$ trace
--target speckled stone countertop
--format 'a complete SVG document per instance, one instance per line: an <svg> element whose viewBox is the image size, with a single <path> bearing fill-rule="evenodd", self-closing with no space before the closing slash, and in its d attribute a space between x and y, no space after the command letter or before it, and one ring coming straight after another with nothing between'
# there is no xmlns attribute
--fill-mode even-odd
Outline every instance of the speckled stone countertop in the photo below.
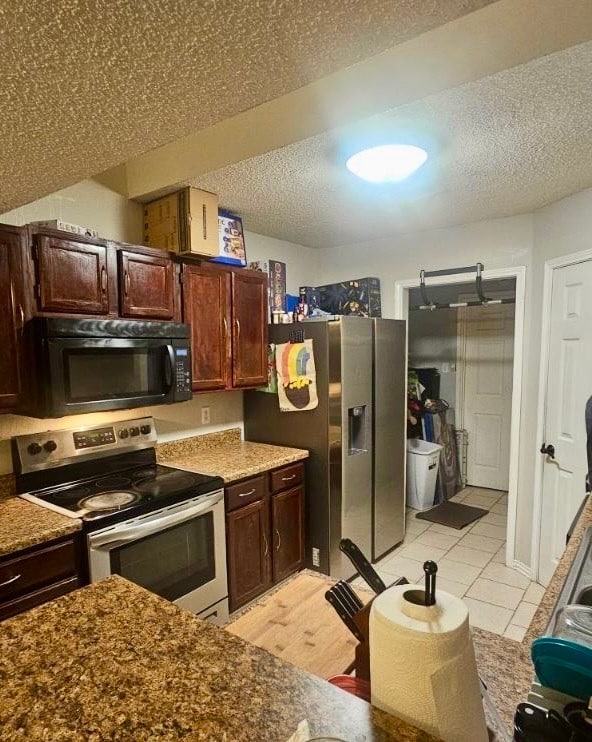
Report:
<svg viewBox="0 0 592 742"><path fill-rule="evenodd" d="M299 722L306 718L314 735L338 736L350 742L391 740L433 742L434 738L219 628L213 626L121 578L112 577L51 602L0 624L0 729L3 742L22 740L61 742L176 740L220 742L285 742L294 732Z"/></svg>
<svg viewBox="0 0 592 742"><path fill-rule="evenodd" d="M514 712L517 704L525 701L533 681L535 673L530 654L530 647L533 640L544 634L557 599L565 581L586 529L592 525L592 504L589 500L584 508L570 540L524 638L521 643L480 629L472 629L475 650L479 672L487 686L496 707L508 729L512 728Z"/></svg>
<svg viewBox="0 0 592 742"><path fill-rule="evenodd" d="M585 532L592 524L592 501L588 498L568 544L559 562L526 634L522 643L529 647L533 640L544 634L554 607L583 538Z"/></svg>
<svg viewBox="0 0 592 742"><path fill-rule="evenodd" d="M77 519L68 517L26 501L16 495L14 477L9 475L0 477L0 556L9 554L74 533L81 529L81 521Z"/></svg>
<svg viewBox="0 0 592 742"><path fill-rule="evenodd" d="M306 459L310 455L306 450L245 441L241 440L239 428L185 439L157 445L157 457L161 463L222 477L226 483L237 481L260 473L275 468Z"/></svg>

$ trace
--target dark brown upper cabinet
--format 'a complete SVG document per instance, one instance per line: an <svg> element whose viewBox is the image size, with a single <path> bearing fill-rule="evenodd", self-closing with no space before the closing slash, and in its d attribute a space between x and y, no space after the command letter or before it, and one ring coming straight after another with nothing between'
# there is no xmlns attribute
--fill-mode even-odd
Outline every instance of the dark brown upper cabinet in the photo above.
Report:
<svg viewBox="0 0 592 742"><path fill-rule="evenodd" d="M120 316L128 318L162 320L172 321L178 319L179 309L176 294L178 290L178 267L167 254L162 251L124 248L118 250L118 269L120 308Z"/></svg>
<svg viewBox="0 0 592 742"><path fill-rule="evenodd" d="M222 270L212 270L198 265L184 264L183 269L183 320L191 325L192 385L195 391L227 389L231 383L231 369L232 357L229 327L231 319L230 294L230 274Z"/></svg>
<svg viewBox="0 0 592 742"><path fill-rule="evenodd" d="M18 407L23 389L22 376L24 361L23 334L25 319L25 301L23 279L23 260L26 244L26 231L20 228L0 225L0 349L0 411L7 411Z"/></svg>
<svg viewBox="0 0 592 742"><path fill-rule="evenodd" d="M267 310L268 283L266 274L249 271L233 271L232 276L232 334L233 366L232 381L235 388L263 386L267 383Z"/></svg>
<svg viewBox="0 0 592 742"><path fill-rule="evenodd" d="M193 390L200 391L261 386L267 384L267 278L265 274L237 269L229 269L206 263L183 265L183 320L192 326L192 348Z"/></svg>
<svg viewBox="0 0 592 742"><path fill-rule="evenodd" d="M114 266L109 258L114 258L108 246L82 238L66 238L36 232L33 236L33 255L35 263L35 274L37 305L37 312L78 314L87 315L108 315L116 313L116 291Z"/></svg>

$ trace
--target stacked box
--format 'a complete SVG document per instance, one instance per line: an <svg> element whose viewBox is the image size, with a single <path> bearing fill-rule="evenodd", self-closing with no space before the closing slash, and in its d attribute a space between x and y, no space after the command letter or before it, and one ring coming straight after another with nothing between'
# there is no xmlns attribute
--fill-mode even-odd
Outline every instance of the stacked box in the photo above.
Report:
<svg viewBox="0 0 592 742"><path fill-rule="evenodd" d="M254 261L249 264L249 268L253 270L258 270L267 273L269 285L269 304L270 312L286 312L286 264L280 261L269 259L270 260Z"/></svg>
<svg viewBox="0 0 592 742"><path fill-rule="evenodd" d="M300 294L313 297L313 292L317 292L317 304L323 311L337 315L352 315L372 317L381 317L381 302L380 279L372 277L347 281L321 286L314 289L310 287L301 287ZM307 302L310 306L311 302Z"/></svg>

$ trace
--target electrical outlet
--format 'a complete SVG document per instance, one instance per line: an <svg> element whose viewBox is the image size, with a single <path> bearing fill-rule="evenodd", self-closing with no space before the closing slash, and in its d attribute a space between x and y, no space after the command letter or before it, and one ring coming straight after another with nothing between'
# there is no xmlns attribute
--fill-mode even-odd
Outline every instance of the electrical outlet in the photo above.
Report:
<svg viewBox="0 0 592 742"><path fill-rule="evenodd" d="M210 424L210 407L202 407L201 410L201 421L202 425L206 425Z"/></svg>
<svg viewBox="0 0 592 742"><path fill-rule="evenodd" d="M320 549L316 547L312 547L312 562L313 566L318 567L320 567Z"/></svg>

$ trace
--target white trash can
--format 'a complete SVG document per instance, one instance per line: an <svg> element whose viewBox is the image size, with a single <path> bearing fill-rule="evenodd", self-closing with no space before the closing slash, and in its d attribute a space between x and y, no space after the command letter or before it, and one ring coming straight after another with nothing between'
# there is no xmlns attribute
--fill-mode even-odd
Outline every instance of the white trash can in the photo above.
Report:
<svg viewBox="0 0 592 742"><path fill-rule="evenodd" d="M433 505L439 462L440 451L444 448L438 444L418 439L408 439L407 444L407 481L406 485L407 501L407 507L422 511L429 510Z"/></svg>

